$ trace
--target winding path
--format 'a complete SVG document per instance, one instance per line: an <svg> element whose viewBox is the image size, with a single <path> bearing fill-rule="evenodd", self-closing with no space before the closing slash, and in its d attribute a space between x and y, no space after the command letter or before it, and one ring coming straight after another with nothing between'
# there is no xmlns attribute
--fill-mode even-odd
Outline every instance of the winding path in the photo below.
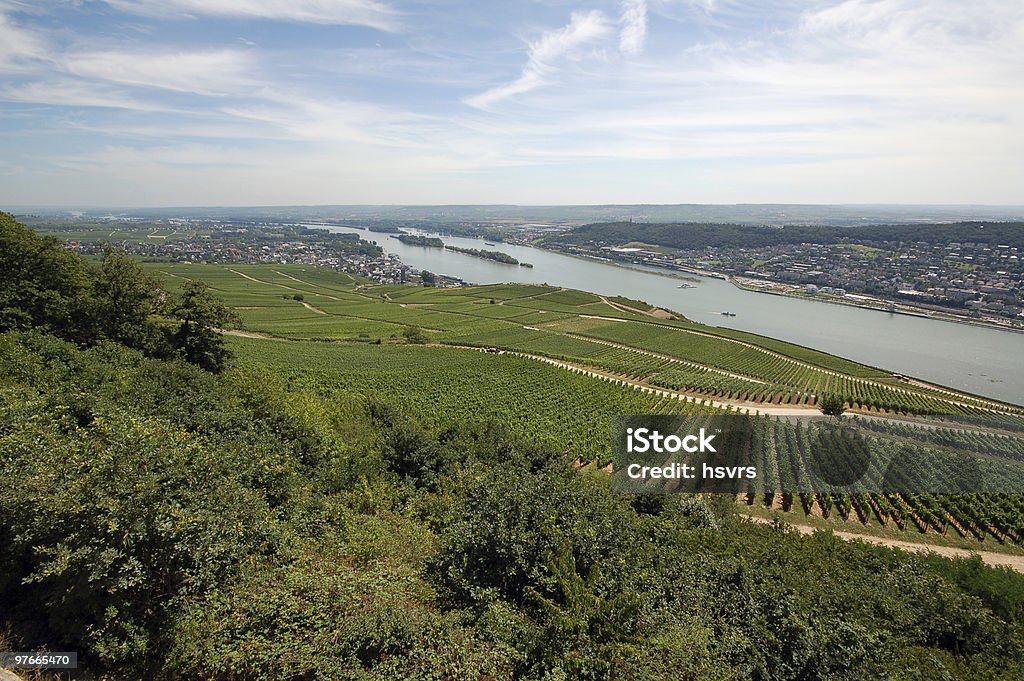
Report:
<svg viewBox="0 0 1024 681"><path fill-rule="evenodd" d="M977 555L987 564L994 567L1005 567L1024 574L1024 555L1007 554L988 551L978 551L962 548L908 541L831 529L836 536L848 541L859 541L917 553L932 553L951 558L965 558ZM783 520L784 524L791 526L802 534L809 535L822 528ZM770 524L774 521L767 518L742 514L749 521L761 524Z"/></svg>

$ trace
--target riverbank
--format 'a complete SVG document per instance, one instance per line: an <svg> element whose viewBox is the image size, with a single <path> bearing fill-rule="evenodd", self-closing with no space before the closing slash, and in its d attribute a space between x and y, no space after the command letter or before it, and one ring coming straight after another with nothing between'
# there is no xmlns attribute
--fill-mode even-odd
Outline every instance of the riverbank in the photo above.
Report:
<svg viewBox="0 0 1024 681"><path fill-rule="evenodd" d="M1006 323L992 319L979 319L949 311L916 306L906 301L894 301L857 294L851 294L841 297L824 294L808 295L802 292L803 287L782 282L733 276L720 272L700 269L685 265L673 264L673 270L685 272L707 279L717 279L729 282L741 290L756 293L764 293L802 300L827 303L939 321L945 321L983 328L1024 333L1024 325L1016 326L1011 319ZM677 275L671 270L659 266L569 252L536 245L531 246L559 254L618 267L624 267L661 276L692 281L693 278Z"/></svg>
<svg viewBox="0 0 1024 681"><path fill-rule="evenodd" d="M807 295L801 291L802 287L779 282L731 276L722 273L679 266L679 270L698 275L694 277L683 276L656 266L640 264L533 246L561 255L612 266L690 282L699 282L700 278L725 280L740 290L755 293L762 293L811 302L825 303L945 322L949 322L982 328L1019 333L1024 333L1024 326L1011 326L993 321L980 320L949 312L926 309L915 309L914 305L903 301L897 302L855 294L839 297L826 294ZM764 284L766 286L755 286L750 283ZM896 305L895 309L890 309L890 305Z"/></svg>
<svg viewBox="0 0 1024 681"><path fill-rule="evenodd" d="M440 249L410 247L394 239L378 239L384 249L419 271L443 272L479 284L512 282L550 285L639 300L659 308L675 311L690 321L747 332L830 353L894 373L921 377L932 383L1017 404L1024 402L1024 365L1019 362L1024 337L977 325L944 323L941 319L922 316L877 314L851 305L809 305L804 297L756 295L718 278L700 277L699 287L680 289L679 284L691 277L686 273L577 255L505 241L501 249L519 260L532 262L536 269L518 268ZM481 248L482 240L452 237L446 240L464 248ZM366 231L349 228L336 230L366 235ZM722 316L721 311L735 312L736 316Z"/></svg>
<svg viewBox="0 0 1024 681"><path fill-rule="evenodd" d="M544 247L539 245L524 243L507 242L521 247L534 249L580 260L637 272L640 272L691 283L698 283L703 279L711 278L725 281L729 279L725 274L701 271L694 268L682 267L674 271L652 265L588 255L580 253L573 253ZM677 272L686 272L697 276L687 276Z"/></svg>
<svg viewBox="0 0 1024 681"><path fill-rule="evenodd" d="M1007 325L992 321L975 319L949 312L939 312L927 309L916 309L912 304L859 295L833 296L826 294L807 295L800 290L801 287L778 282L737 277L727 277L726 280L741 290L821 303L831 304L921 318L937 321L949 322L984 328L1017 333L1024 333L1024 327Z"/></svg>

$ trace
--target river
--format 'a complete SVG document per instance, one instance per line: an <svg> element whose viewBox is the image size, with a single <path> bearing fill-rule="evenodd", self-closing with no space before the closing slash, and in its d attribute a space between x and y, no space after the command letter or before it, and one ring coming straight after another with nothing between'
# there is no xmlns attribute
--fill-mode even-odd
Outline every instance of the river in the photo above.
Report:
<svg viewBox="0 0 1024 681"><path fill-rule="evenodd" d="M733 328L781 339L872 365L989 397L1024 405L1024 334L957 323L747 291L719 279L701 277L694 288L678 288L680 281L655 271L611 265L534 248L503 243L490 248L482 240L443 236L445 243L458 247L499 250L534 265L534 269L507 265L441 249L409 246L385 234L332 226L331 231L355 232L415 267L481 284L510 282L543 283L609 295L621 295L677 311L692 320L706 324ZM721 311L734 312L736 317L722 316Z"/></svg>

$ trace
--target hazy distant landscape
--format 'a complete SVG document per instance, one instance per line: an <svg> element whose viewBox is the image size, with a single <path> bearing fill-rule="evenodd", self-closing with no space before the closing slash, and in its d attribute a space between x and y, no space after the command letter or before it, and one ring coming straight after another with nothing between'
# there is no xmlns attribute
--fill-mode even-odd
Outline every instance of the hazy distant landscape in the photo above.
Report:
<svg viewBox="0 0 1024 681"><path fill-rule="evenodd" d="M33 206L7 205L6 209L19 214L34 214L48 217L123 218L132 219L190 217L200 219L277 220L285 219L308 221L326 219L401 220L423 224L486 221L518 222L539 221L565 225L633 220L640 222L705 222L778 225L784 224L839 225L874 223L955 222L969 220L1024 221L1024 206L980 205L869 205L747 204L725 205L693 204L665 205L523 206L497 205L434 205L422 206L378 205L361 206L357 205L145 208Z"/></svg>

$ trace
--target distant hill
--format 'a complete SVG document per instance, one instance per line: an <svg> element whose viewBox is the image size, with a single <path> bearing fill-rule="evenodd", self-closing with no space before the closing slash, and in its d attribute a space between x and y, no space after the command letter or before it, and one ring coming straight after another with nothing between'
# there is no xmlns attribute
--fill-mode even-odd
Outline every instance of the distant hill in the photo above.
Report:
<svg viewBox="0 0 1024 681"><path fill-rule="evenodd" d="M548 242L607 245L625 243L634 241L683 249L696 249L708 247L759 247L784 244L854 242L968 242L1009 245L1024 249L1024 222L977 222L911 224L883 224L852 226L799 225L771 226L690 222L684 223L654 223L610 222L585 225L563 234L550 237Z"/></svg>
<svg viewBox="0 0 1024 681"><path fill-rule="evenodd" d="M857 204L668 204L530 205L489 204L485 205L364 205L173 207L129 208L17 207L14 213L85 218L117 217L131 219L189 218L234 221L312 221L345 219L354 220L398 220L410 226L453 224L464 222L502 223L531 222L565 225L621 221L652 223L732 223L754 225L837 225L950 223L968 220L1012 221L1024 219L1024 206Z"/></svg>

